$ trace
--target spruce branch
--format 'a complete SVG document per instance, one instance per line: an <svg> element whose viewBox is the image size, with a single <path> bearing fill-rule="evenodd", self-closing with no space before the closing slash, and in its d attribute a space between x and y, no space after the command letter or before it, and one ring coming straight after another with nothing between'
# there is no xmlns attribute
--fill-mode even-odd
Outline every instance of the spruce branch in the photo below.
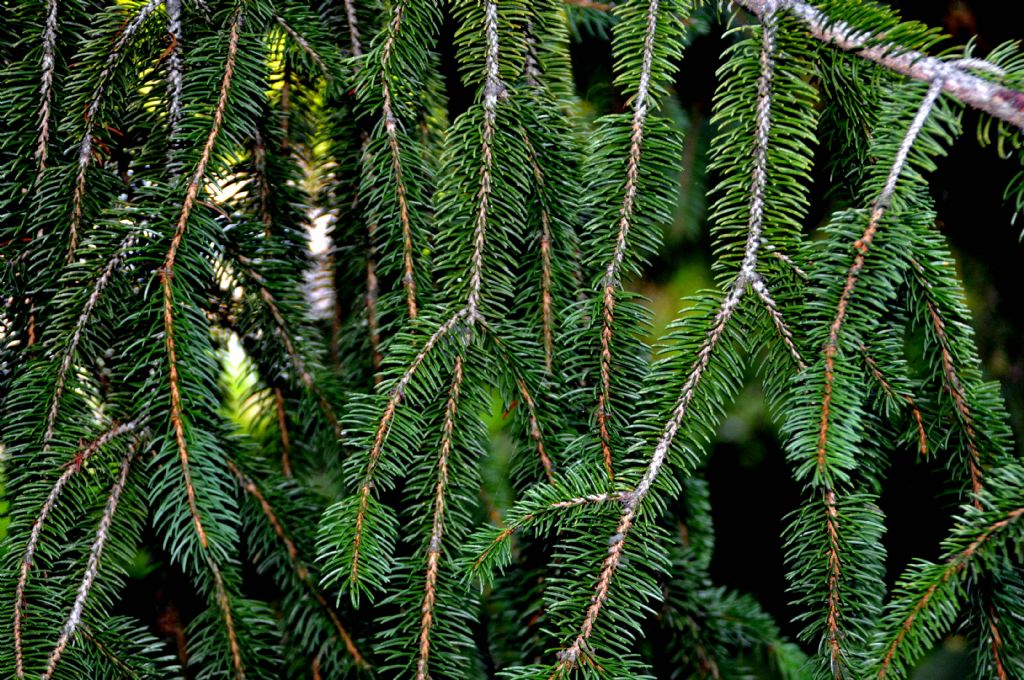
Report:
<svg viewBox="0 0 1024 680"><path fill-rule="evenodd" d="M49 680L53 675L63 653L79 626L87 599L98 574L103 550L109 538L115 512L126 484L131 465L136 456L141 442L137 437L131 444L121 463L118 477L110 490L107 502L96 531L96 538L91 546L86 569L70 613L55 645L49 656L46 670L41 676L43 680Z"/></svg>
<svg viewBox="0 0 1024 680"><path fill-rule="evenodd" d="M214 582L214 595L224 623L236 678L242 680L246 675L231 606L220 567L209 552L209 541L202 523L190 468L187 439L183 421L183 407L179 382L178 363L174 340L174 296L172 286L176 256L184 237L191 212L202 184L206 177L206 170L223 123L235 69L240 30L244 17L243 6L239 5L232 17L225 63L218 99L207 138L186 193L173 237L160 272L164 303L163 317L171 399L171 421L176 440L189 509L195 531Z"/></svg>
<svg viewBox="0 0 1024 680"><path fill-rule="evenodd" d="M164 301L163 314L166 350L168 358L169 380L171 396L171 421L175 432L189 506L196 532L203 550L208 547L208 540L201 521L191 477L186 436L182 420L183 410L178 376L177 357L174 342L174 301L172 285L176 256L182 242L191 212L202 184L206 176L206 169L211 157L223 121L233 76L243 13L240 5L232 19L225 65L218 100L209 132L191 181L188 187L174 234L160 273Z"/></svg>
<svg viewBox="0 0 1024 680"><path fill-rule="evenodd" d="M896 153L885 183L876 200L866 229L854 245L856 254L847 274L823 351L824 361L824 386L821 398L821 413L817 441L815 476L821 487L825 526L827 538L828 585L826 635L832 672L837 679L844 676L845 653L842 647L841 614L843 599L841 592L842 578L842 566L839 518L836 492L832 480L828 456L830 427L832 423L831 411L836 370L835 366L840 346L840 338L850 303L868 252L882 220L889 206L911 149L942 91L942 81L935 81L930 86Z"/></svg>
<svg viewBox="0 0 1024 680"><path fill-rule="evenodd" d="M446 500L448 494L449 476L449 458L454 440L455 420L463 379L463 358L461 354L456 357L448 399L445 408L437 465L437 481L434 494L433 511L430 535L426 552L427 561L423 601L420 608L421 614L416 679L421 680L429 680L430 635L434 617L434 609L437 598L437 585L442 544L445 526Z"/></svg>
<svg viewBox="0 0 1024 680"><path fill-rule="evenodd" d="M927 306L933 328L940 345L945 388L953 398L958 416L958 421L966 436L968 449L968 465L975 505L980 508L978 495L982 489L981 459L971 408L965 396L964 390L955 366L948 339L945 332L945 323L933 301L929 299ZM923 281L926 290L930 287Z"/></svg>
<svg viewBox="0 0 1024 680"><path fill-rule="evenodd" d="M902 400L906 403L915 421L918 433L918 447L921 455L925 456L928 452L927 434L925 430L923 417L912 395L906 392L897 392L880 368L875 360L868 352L867 348L862 344L860 348L866 363L872 376L887 396L894 401Z"/></svg>
<svg viewBox="0 0 1024 680"><path fill-rule="evenodd" d="M463 307L442 323L428 339L391 391L388 401L383 411L373 440L363 481L359 490L359 504L355 520L355 532L352 547L352 563L349 580L354 586L359 580L359 565L363 526L369 506L370 495L373 488L373 475L397 409L405 394L406 389L425 359L441 339L456 327L468 314L467 308Z"/></svg>
<svg viewBox="0 0 1024 680"><path fill-rule="evenodd" d="M655 38L658 22L659 0L650 0L647 10L639 80L635 96L623 202L619 210L618 231L612 256L607 265L603 283L603 302L600 359L600 370L601 384L597 408L597 419L605 468L610 480L614 480L613 457L608 419L610 409L612 370L612 339L614 324L614 313L616 290L621 287L620 270L626 253L627 241L637 195L645 126L651 99L651 78L654 58Z"/></svg>
<svg viewBox="0 0 1024 680"><path fill-rule="evenodd" d="M275 386L273 390L275 408L282 450L281 459L282 474L287 478L291 478L293 474L290 458L291 445L288 431L287 418L282 390Z"/></svg>
<svg viewBox="0 0 1024 680"><path fill-rule="evenodd" d="M406 293L406 300L409 318L414 320L417 315L416 286L414 270L412 228L410 214L410 208L401 159L401 152L398 136L398 122L395 115L391 89L391 61L394 55L395 40L401 28L406 9L405 3L398 3L394 11L394 15L389 25L389 32L382 49L381 60L381 78L380 85L383 98L382 113L391 160L392 170L403 238L403 259L404 275L402 280Z"/></svg>
<svg viewBox="0 0 1024 680"><path fill-rule="evenodd" d="M360 40L356 10L354 0L344 0L345 11L348 28L351 54L358 57L362 55L362 48Z"/></svg>
<svg viewBox="0 0 1024 680"><path fill-rule="evenodd" d="M46 167L48 153L52 108L54 74L56 69L56 48L58 25L58 0L47 0L46 6L47 11L42 47L41 78L38 135L35 154L38 163L37 168L37 181L42 175Z"/></svg>
<svg viewBox="0 0 1024 680"><path fill-rule="evenodd" d="M183 88L183 77L182 40L181 6L182 0L166 0L165 5L167 16L167 32L172 42L167 59L168 107L167 123L168 139L172 141L177 139L182 111L181 101ZM172 163L171 167L173 172L176 166ZM169 146L169 151L173 148L173 144Z"/></svg>
<svg viewBox="0 0 1024 680"><path fill-rule="evenodd" d="M732 0L738 5L759 16L770 10L787 10L802 21L816 39L835 45L902 75L933 84L970 106L1024 129L1024 93L984 79L972 73L972 69L995 75L1001 75L999 67L983 60L973 59L947 62L887 41L883 35L873 35L841 20L834 19L803 0Z"/></svg>
<svg viewBox="0 0 1024 680"><path fill-rule="evenodd" d="M128 252L136 242L135 235L130 235L124 239L113 257L109 260L93 285L91 292L71 333L68 343L61 356L60 364L54 385L50 408L48 412L43 437L44 451L48 450L54 434L60 407L60 402L65 390L67 378L85 329L91 319L93 311L115 272L121 267Z"/></svg>
<svg viewBox="0 0 1024 680"><path fill-rule="evenodd" d="M300 49L319 67L325 78L330 79L332 75L330 70L320 55L310 44L308 40L297 31L281 16L277 16L276 20L278 24Z"/></svg>
<svg viewBox="0 0 1024 680"><path fill-rule="evenodd" d="M487 46L484 67L485 73L481 138L481 165L475 217L468 292L465 306L458 310L435 330L394 387L382 415L373 441L363 482L359 491L359 503L356 515L352 551L352 563L349 580L354 586L359 580L360 544L372 486L372 477L397 408L409 383L424 360L440 339L464 320L469 329L484 320L479 310L482 288L484 252L492 187L491 176L493 161L493 141L499 97L504 96L505 88L499 77L499 54L497 5L491 0L484 2L484 29ZM414 308L409 297L411 315ZM400 14L396 13L396 22L400 20ZM395 23L392 31L398 31ZM411 270L407 270L407 275L411 277Z"/></svg>
<svg viewBox="0 0 1024 680"><path fill-rule="evenodd" d="M78 149L77 160L78 166L74 190L72 196L72 211L68 229L69 237L68 262L73 262L79 236L79 229L83 215L83 202L86 190L86 172L92 160L92 134L101 103L105 96L109 79L121 58L122 52L148 17L162 4L165 0L149 0L129 22L124 26L107 58L106 63L99 75L94 93L84 115L86 125Z"/></svg>
<svg viewBox="0 0 1024 680"><path fill-rule="evenodd" d="M877 678L885 678L894 667L894 664L916 623L922 619L922 614L942 590L952 587L954 579L966 569L990 541L1024 516L1024 507L1016 507L1009 510L987 525L960 550L953 554L949 555L944 565L927 573L928 581L916 584L922 586L927 585L919 597L911 604L894 637L887 646L878 670ZM979 514L983 512L983 507L972 506Z"/></svg>
<svg viewBox="0 0 1024 680"><path fill-rule="evenodd" d="M541 210L541 233L540 238L541 270L541 302L542 332L546 370L549 375L553 372L553 357L554 353L553 332L552 257L552 240L548 198L544 180L544 174L538 163L535 150L524 129L520 128L520 133L527 151L531 168L536 184ZM539 74L535 55L531 57L534 69Z"/></svg>
<svg viewBox="0 0 1024 680"><path fill-rule="evenodd" d="M612 581L622 561L627 539L641 507L665 463L673 441L682 424L714 352L749 285L758 279L757 264L762 238L765 188L767 183L768 154L771 126L772 81L774 74L774 54L777 26L774 14L770 12L762 16L762 40L756 116L756 129L747 238L739 271L720 307L690 369L675 407L656 444L643 476L624 501L616 531L609 541L609 547L594 589L594 594L574 641L558 654L559 661L552 677L563 676L573 669L587 650L588 642L609 593Z"/></svg>
<svg viewBox="0 0 1024 680"><path fill-rule="evenodd" d="M74 459L67 463L64 471L54 484L46 499L32 527L21 563L19 576L15 591L13 633L15 654L16 674L18 678L24 678L23 648L21 624L26 602L25 591L37 548L41 538L43 528L64 489L70 480L95 453L115 439L122 435L138 431L142 426L141 421L136 420L125 423L113 423L110 429L88 444L80 448Z"/></svg>
<svg viewBox="0 0 1024 680"><path fill-rule="evenodd" d="M234 474L240 485L257 503L270 526L284 546L290 562L297 577L309 590L313 597L328 616L346 650L358 667L368 669L369 665L359 650L350 634L342 622L337 612L314 582L309 570L301 556L295 542L288 533L273 507L254 480L239 469L233 461L228 460L227 464L230 471Z"/></svg>

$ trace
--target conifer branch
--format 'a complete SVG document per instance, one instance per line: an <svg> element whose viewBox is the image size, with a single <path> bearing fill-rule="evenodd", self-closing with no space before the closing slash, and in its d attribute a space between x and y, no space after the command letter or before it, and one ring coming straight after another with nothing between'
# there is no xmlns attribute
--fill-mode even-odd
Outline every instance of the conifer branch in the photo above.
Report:
<svg viewBox="0 0 1024 680"><path fill-rule="evenodd" d="M129 235L122 243L118 250L105 267L96 281L72 332L67 346L62 354L49 411L47 416L43 440L44 450L48 450L54 434L61 401L66 384L67 377L85 328L91 317L92 313L104 290L117 270L123 262L127 252L133 247L136 241L134 235Z"/></svg>
<svg viewBox="0 0 1024 680"><path fill-rule="evenodd" d="M844 658L841 642L840 618L843 599L840 590L842 580L837 502L829 473L828 450L828 436L831 425L831 411L836 359L839 353L839 341L850 303L868 252L882 220L890 204L910 151L932 110L942 90L942 81L935 81L929 88L897 151L885 183L877 198L866 229L854 245L856 254L848 272L824 349L824 385L816 457L816 473L822 483L822 497L825 507L825 522L829 541L828 558L829 571L828 590L827 640L830 651L830 666L836 678L842 677Z"/></svg>
<svg viewBox="0 0 1024 680"><path fill-rule="evenodd" d="M240 30L244 15L241 4L236 10L232 19L224 70L218 99L209 132L184 200L178 222L160 274L164 301L163 316L171 398L171 421L175 434L190 513L192 517L194 528L213 578L215 600L223 618L236 677L241 680L246 676L229 598L220 568L208 551L208 538L202 523L190 470L188 447L182 418L183 412L174 339L174 305L172 285L176 255L183 239L186 228L222 125L228 102L236 61Z"/></svg>
<svg viewBox="0 0 1024 680"><path fill-rule="evenodd" d="M58 24L58 0L47 0L47 15L43 37L42 52L39 118L39 129L35 155L38 162L37 169L37 181L43 175L48 157L48 150L53 92L53 83L56 66L56 47Z"/></svg>
<svg viewBox="0 0 1024 680"><path fill-rule="evenodd" d="M390 67L394 49L394 43L401 27L406 9L405 4L399 3L396 7L389 28L389 34L383 45L381 59L382 74L381 85L383 99L382 112L391 160L394 183L403 237L403 283L406 293L406 300L409 318L414 320L417 315L416 286L414 270L412 230L408 197L401 159L401 153L398 137L398 123L394 113L391 90L391 76Z"/></svg>
<svg viewBox="0 0 1024 680"><path fill-rule="evenodd" d="M405 390L428 355L442 338L450 332L469 313L466 307L456 312L445 322L439 326L426 342L392 390L378 425L371 448L363 483L359 489L360 500L355 522L352 564L349 581L354 584L359 580L358 572L363 526L373 485L372 478L397 409L405 394Z"/></svg>
<svg viewBox="0 0 1024 680"><path fill-rule="evenodd" d="M922 456L927 455L928 451L927 437L921 412L912 396L908 392L897 393L880 369L877 363L868 353L867 349L862 343L861 350L867 365L873 377L887 396L894 401L899 400L906 402L915 421L918 432L918 440L919 450Z"/></svg>
<svg viewBox="0 0 1024 680"><path fill-rule="evenodd" d="M352 54L357 57L362 55L362 49L358 27L356 9L354 0L344 0L344 4L349 33L350 47Z"/></svg>
<svg viewBox="0 0 1024 680"><path fill-rule="evenodd" d="M341 427L338 419L329 401L317 385L312 375L307 368L291 337L286 321L280 311L272 294L262 283L262 278L257 273L250 270L249 274L259 283L260 296L275 322L276 330L280 336L290 359L296 372L303 384L317 399L321 409L336 434L340 435Z"/></svg>
<svg viewBox="0 0 1024 680"><path fill-rule="evenodd" d="M234 622L230 601L220 568L211 555L206 554L207 563L214 580L214 590L215 600L223 618L230 652L235 673L236 680L244 680L246 675L239 641Z"/></svg>
<svg viewBox="0 0 1024 680"><path fill-rule="evenodd" d="M288 24L283 17L279 16L275 19L285 32L303 52L307 54L310 58L320 69L325 77L330 79L332 74L323 59L304 37Z"/></svg>
<svg viewBox="0 0 1024 680"><path fill-rule="evenodd" d="M552 462L546 451L543 436L536 413L536 405L532 396L529 391L525 382L522 378L516 376L516 382L527 408L530 428L530 435L534 440L538 456L544 469L547 478L549 482L554 482Z"/></svg>
<svg viewBox="0 0 1024 680"><path fill-rule="evenodd" d="M228 460L227 464L243 489L255 499L272 529L284 545L288 557L299 580L307 586L314 598L329 617L347 651L357 666L368 670L368 664L340 619L334 608L329 603L312 579L309 571L301 557L293 539L287 532L271 505L254 480L241 471L233 461Z"/></svg>
<svg viewBox="0 0 1024 680"><path fill-rule="evenodd" d="M961 428L966 436L968 449L968 464L975 507L982 508L978 496L982 489L981 457L977 442L977 438L970 406L965 396L964 390L954 363L949 342L945 332L945 324L934 302L929 299L927 305L933 328L940 346L945 387L953 399ZM926 281L922 281L927 291L931 288Z"/></svg>
<svg viewBox="0 0 1024 680"><path fill-rule="evenodd" d="M49 656L46 670L42 675L42 680L50 680L66 647L80 624L86 601L98 573L103 550L110 537L110 528L123 490L126 484L129 471L138 449L139 441L135 439L130 446L121 463L119 476L111 488L105 508L96 531L96 538L90 550L86 570L70 613L58 640Z"/></svg>
<svg viewBox="0 0 1024 680"><path fill-rule="evenodd" d="M543 173L537 161L535 150L524 130L520 131L527 150L539 197L541 224L540 248L541 260L541 281L542 333L545 358L545 368L549 376L553 371L553 324L552 265L552 255L551 251L552 241L549 211ZM533 68L536 69L536 57L532 56Z"/></svg>
<svg viewBox="0 0 1024 680"><path fill-rule="evenodd" d="M542 512L528 513L512 523L501 531L490 544L475 560L472 567L474 572L500 544L531 524L545 514L549 512L574 508L585 505L598 505L611 502L626 503L631 498L632 492L608 492L576 497L548 504Z"/></svg>
<svg viewBox="0 0 1024 680"><path fill-rule="evenodd" d="M587 648L588 641L610 591L612 581L621 563L627 540L641 506L649 493L668 456L672 443L684 420L714 351L721 339L748 286L757 276L758 253L762 241L764 196L767 179L768 150L771 126L771 105L776 25L774 13L768 12L762 19L761 71L758 82L758 98L756 114L756 128L747 239L739 273L725 296L685 381L676 405L657 442L644 474L639 482L623 501L623 508L616 531L609 541L609 547L588 608L575 640L558 654L559 661L554 677L566 674L574 668Z"/></svg>
<svg viewBox="0 0 1024 680"><path fill-rule="evenodd" d="M751 276L750 285L763 303L779 335L797 366L801 371L808 368L797 346L792 332L785 321L763 278L758 272Z"/></svg>
<svg viewBox="0 0 1024 680"><path fill-rule="evenodd" d="M101 102L106 94L106 87L115 67L120 59L121 53L151 13L165 1L163 0L150 0L139 11L133 19L125 25L107 58L105 65L99 75L92 99L85 112L85 128L78 150L78 168L75 186L72 197L72 211L69 227L69 247L67 261L72 263L77 247L79 229L83 215L83 204L86 188L86 173L92 159L92 133Z"/></svg>
<svg viewBox="0 0 1024 680"><path fill-rule="evenodd" d="M424 595L421 606L421 615L416 680L429 680L430 631L433 625L434 609L437 597L437 583L444 530L449 478L448 465L454 438L455 419L463 378L463 359L461 354L456 357L448 400L446 405L439 450L437 480L434 498L434 510L429 541L426 552L427 564L425 578Z"/></svg>
<svg viewBox="0 0 1024 680"><path fill-rule="evenodd" d="M73 460L67 463L64 471L54 484L32 527L21 563L19 577L15 591L13 634L15 652L16 674L19 679L24 677L21 625L25 604L25 589L44 525L68 482L96 452L121 435L139 430L141 422L137 420L124 423L113 423L110 429L92 442L80 449Z"/></svg>
<svg viewBox="0 0 1024 680"><path fill-rule="evenodd" d="M480 318L479 307L482 285L483 263L492 187L493 152L492 147L495 130L497 104L500 97L506 95L505 87L499 77L499 47L497 5L493 0L484 0L484 28L487 45L485 60L485 74L483 107L484 115L482 129L481 151L483 160L480 173L480 187L477 195L478 207L475 221L474 244L469 281L469 291L467 301L467 322L472 325Z"/></svg>
<svg viewBox="0 0 1024 680"><path fill-rule="evenodd" d="M283 394L281 388L275 386L273 389L275 404L275 408L282 450L281 460L282 474L287 478L291 478L293 474L290 458L290 453L291 447L287 424L287 415L285 407Z"/></svg>
<svg viewBox="0 0 1024 680"><path fill-rule="evenodd" d="M638 187L645 124L647 119L651 95L650 91L659 6L659 0L650 0L647 11L639 82L634 100L634 108L623 202L619 210L618 232L612 256L606 268L603 284L603 303L600 360L601 387L597 407L597 419L605 468L610 480L614 480L613 457L609 424L612 360L612 342L616 291L621 285L620 269L626 253L628 233L631 225Z"/></svg>
<svg viewBox="0 0 1024 680"><path fill-rule="evenodd" d="M812 36L821 41L833 44L895 72L917 80L935 84L962 102L1018 127L1024 129L1024 93L989 81L971 73L970 69L982 70L995 74L1000 73L998 66L976 59L947 62L884 40L883 36L860 30L844 21L832 18L803 0L732 0L738 5L759 16L770 8L789 11L806 25Z"/></svg>
<svg viewBox="0 0 1024 680"><path fill-rule="evenodd" d="M965 569L976 554L995 533L1004 529L1024 515L1024 507L1019 507L1010 511L1001 519L991 524L962 550L949 558L944 568L916 602L902 624L896 636L887 648L881 663L877 677L881 679L887 675L896 654L918 616L925 610L938 589L948 583L952 577Z"/></svg>
<svg viewBox="0 0 1024 680"><path fill-rule="evenodd" d="M168 116L167 120L168 138L173 141L177 138L182 111L181 101L183 89L183 62L181 54L183 38L181 20L181 0L166 0L165 7L167 14L167 32L171 40L170 50L167 61L168 105ZM175 167L172 162L171 167Z"/></svg>
<svg viewBox="0 0 1024 680"><path fill-rule="evenodd" d="M839 350L839 338L845 322L851 298L866 260L866 256L889 205L910 150L930 113L941 91L941 83L930 87L905 135L896 155L885 184L876 201L866 229L854 245L856 254L849 270L838 302L836 314L830 327L829 336L823 351L825 362L825 384L822 399L822 412L818 438L817 467L820 474L824 475L827 468L827 439L830 422L830 411L835 373L835 363Z"/></svg>
<svg viewBox="0 0 1024 680"><path fill-rule="evenodd" d="M167 350L171 399L171 419L177 442L189 507L197 535L204 550L208 547L208 541L200 516L191 477L186 436L182 419L183 412L180 390L173 328L174 306L172 283L176 255L181 244L190 215L206 173L206 169L222 125L233 76L243 13L240 5L232 20L225 66L218 100L209 133L185 197L178 222L160 274L164 300L163 312L166 350ZM219 569L216 574L219 580Z"/></svg>

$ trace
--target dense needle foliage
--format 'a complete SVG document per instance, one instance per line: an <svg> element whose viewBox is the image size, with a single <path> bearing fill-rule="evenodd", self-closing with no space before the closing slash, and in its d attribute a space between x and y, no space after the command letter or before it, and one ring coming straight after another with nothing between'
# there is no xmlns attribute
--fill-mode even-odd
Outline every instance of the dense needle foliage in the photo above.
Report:
<svg viewBox="0 0 1024 680"><path fill-rule="evenodd" d="M980 140L1015 150L1024 120L1024 56L1011 44L985 56L937 51L941 35L878 4L848 0L627 0L615 3L507 0L0 0L0 428L6 524L0 568L0 675L21 678L569 678L904 677L949 634L967 642L977 678L1024 678L1024 468L1015 453L998 384L984 380L960 280L935 215L929 175L962 132L965 105L982 110ZM760 384L798 489L782 536L795 622L775 619L753 597L716 585L710 574L714 537L704 458L739 390ZM714 244L713 287L689 299L652 350L650 310L631 286L658 255L678 199L683 137L669 104L688 45L711 26L725 32L710 126L708 217ZM938 461L956 507L938 562L918 559L891 574L879 495L894 458ZM578 32L609 36L620 108L596 117L577 92L569 45ZM808 215L814 192L825 193L832 214L819 226ZM1024 181L1007 188L1009 202L1024 203Z"/></svg>

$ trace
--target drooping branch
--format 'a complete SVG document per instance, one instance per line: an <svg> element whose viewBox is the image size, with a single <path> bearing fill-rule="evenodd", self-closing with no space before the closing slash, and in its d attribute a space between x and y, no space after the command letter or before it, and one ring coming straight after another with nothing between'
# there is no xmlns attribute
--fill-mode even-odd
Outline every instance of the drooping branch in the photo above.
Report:
<svg viewBox="0 0 1024 680"><path fill-rule="evenodd" d="M552 271L552 240L548 199L543 173L537 160L535 150L524 130L520 132L526 146L539 197L541 224L540 246L541 262L541 301L542 333L545 358L545 367L548 374L553 373L553 357L554 353L553 332L554 321L553 316Z"/></svg>
<svg viewBox="0 0 1024 680"><path fill-rule="evenodd" d="M171 401L171 420L177 444L188 504L194 527L213 579L215 599L225 624L235 675L241 680L245 675L244 666L228 595L219 566L208 552L208 538L202 524L190 469L188 446L183 420L183 410L174 337L174 302L172 284L176 257L184 236L190 215L195 203L224 120L236 62L240 30L244 16L240 5L232 19L224 70L218 99L208 135L185 196L175 231L160 274L163 291L163 316Z"/></svg>
<svg viewBox="0 0 1024 680"><path fill-rule="evenodd" d="M888 69L914 79L938 84L942 89L962 102L1018 127L1024 129L1024 92L1005 87L972 74L971 69L982 70L998 73L998 68L988 62L977 60L944 61L885 41L884 37L860 30L843 21L832 18L803 0L732 0L738 5L759 16L770 10L788 10L802 21L815 38L856 54Z"/></svg>
<svg viewBox="0 0 1024 680"><path fill-rule="evenodd" d="M464 319L469 328L484 321L479 309L482 288L483 252L487 242L486 237L489 205L492 191L491 178L493 163L493 140L499 96L505 90L499 76L499 54L497 6L493 0L486 0L484 7L484 28L487 45L485 64L480 182L477 194L477 204L467 299L466 304L439 326L393 388L380 420L371 449L363 483L360 488L360 500L354 527L353 552L350 583L358 582L358 567L363 529L373 483L372 478L395 413L409 383L424 360L440 339ZM391 34L384 48L387 53L401 19L403 7L401 4L396 12ZM397 140L393 147L393 160L397 161ZM407 260L407 276L411 276L411 260ZM414 298L410 297L410 316L414 311ZM385 105L388 106L389 96L385 88Z"/></svg>
<svg viewBox="0 0 1024 680"><path fill-rule="evenodd" d="M302 559L294 541L288 533L271 505L254 480L240 470L234 462L229 460L227 464L243 489L255 499L271 527L283 544L296 575L303 584L307 586L314 598L327 614L347 651L352 657L355 664L361 668L369 668L368 664L340 619L337 613L314 582L306 565Z"/></svg>
<svg viewBox="0 0 1024 680"><path fill-rule="evenodd" d="M41 100L39 111L39 129L35 155L38 162L37 171L37 181L45 169L48 156L51 111L53 94L53 83L56 66L56 54L58 0L47 0L47 16L43 35L40 96Z"/></svg>
<svg viewBox="0 0 1024 680"><path fill-rule="evenodd" d="M21 625L25 604L25 589L44 526L65 487L71 479L92 456L103 447L121 435L138 430L142 426L138 420L120 424L114 423L109 430L79 451L73 460L69 461L64 471L55 483L41 509L39 514L30 531L29 539L21 562L20 571L15 594L13 631L15 654L16 674L19 679L24 677Z"/></svg>
<svg viewBox="0 0 1024 680"><path fill-rule="evenodd" d="M750 283L757 277L758 254L762 239L765 189L767 184L768 150L771 126L771 108L776 26L774 14L769 12L762 19L761 73L758 82L758 100L756 112L756 127L747 238L739 272L718 311L690 369L673 412L656 444L643 476L634 489L626 496L616 532L610 540L609 547L594 589L594 593L575 640L559 653L556 675L568 673L575 667L586 647L609 593L613 579L622 561L627 539L641 507L666 461L673 441L683 423L713 354Z"/></svg>
<svg viewBox="0 0 1024 680"><path fill-rule="evenodd" d="M621 286L620 271L626 252L628 235L631 226L638 189L644 134L651 98L650 92L659 6L659 0L650 0L647 11L640 75L635 99L623 201L619 211L618 231L612 256L606 268L603 284L603 302L600 359L600 373L601 385L596 414L605 468L609 478L614 480L613 456L609 423L611 404L612 339L614 324L614 311L617 289Z"/></svg>
<svg viewBox="0 0 1024 680"><path fill-rule="evenodd" d="M495 2L488 0L484 3L484 28L487 44L485 59L485 72L481 150L482 161L480 173L480 184L477 196L478 201L474 235L474 249L472 254L467 303L467 322L473 325L480 317L479 308L482 286L483 262L492 190L493 140L495 132L497 104L499 97L505 90L499 76L499 47L497 6Z"/></svg>
<svg viewBox="0 0 1024 680"><path fill-rule="evenodd" d="M410 319L414 319L417 314L416 285L414 271L412 229L407 191L401 160L401 153L398 136L398 122L394 113L391 90L391 77L390 66L394 50L394 44L402 23L406 8L404 3L397 3L389 29L389 34L382 48L381 61L382 74L381 85L383 99L382 112L392 164L392 171L403 237L403 284L405 288L408 313Z"/></svg>
<svg viewBox="0 0 1024 680"><path fill-rule="evenodd" d="M822 483L822 499L825 506L825 520L829 543L827 558L829 567L828 589L827 640L832 668L836 678L842 677L845 659L842 647L842 633L840 623L843 598L841 592L842 581L838 514L836 493L831 483L828 459L829 433L832 421L832 400L840 338L853 294L870 247L894 194L897 182L904 168L910 151L932 110L942 90L942 81L935 81L929 88L897 151L885 183L877 198L866 229L855 244L856 254L848 272L824 349L824 385L821 404L821 415L817 439L816 472Z"/></svg>
<svg viewBox="0 0 1024 680"><path fill-rule="evenodd" d="M1009 512L1001 519L991 524L961 551L951 556L947 561L945 567L914 604L901 626L896 636L887 648L882 660L877 677L881 679L886 677L896 654L900 646L906 638L918 616L925 610L939 588L947 584L951 578L965 569L981 547L985 545L995 533L1004 529L1024 516L1024 507L1019 507Z"/></svg>
<svg viewBox="0 0 1024 680"><path fill-rule="evenodd" d="M441 339L451 331L467 314L466 308L462 308L441 325L427 341L393 388L379 422L371 448L363 483L360 487L360 503L355 522L352 565L349 579L354 584L358 579L358 567L363 528L373 484L373 475L397 409L405 394L406 389L425 359Z"/></svg>
<svg viewBox="0 0 1024 680"><path fill-rule="evenodd" d="M897 393L890 382L882 372L877 363L868 353L865 346L861 344L861 350L870 372L885 394L892 400L902 400L907 404L915 421L918 432L918 447L922 456L927 455L928 451L927 437L921 412L912 396L905 392Z"/></svg>
<svg viewBox="0 0 1024 680"><path fill-rule="evenodd" d="M128 250L132 248L136 241L134 235L129 235L122 243L115 254L108 262L97 279L72 332L68 343L62 354L61 361L55 381L55 386L46 422L43 439L44 451L48 449L52 440L62 397L66 386L66 380L84 331L95 307L114 274L120 267L124 260Z"/></svg>
<svg viewBox="0 0 1024 680"><path fill-rule="evenodd" d="M72 196L72 212L69 225L69 237L68 262L73 261L78 242L78 233L83 213L83 202L86 190L86 173L92 159L92 134L101 103L106 95L106 88L111 75L121 58L121 53L138 31L147 18L162 4L165 0L150 0L122 29L99 75L92 99L85 112L85 128L78 150L78 169L75 186Z"/></svg>
<svg viewBox="0 0 1024 680"><path fill-rule="evenodd" d="M166 0L165 7L168 16L167 23L167 31L172 42L167 60L168 106L168 137L171 141L177 138L182 112L183 72L182 47L181 0ZM172 163L170 168L174 169L176 165Z"/></svg>
<svg viewBox="0 0 1024 680"><path fill-rule="evenodd" d="M49 656L46 670L42 675L43 680L51 678L63 653L80 623L86 602L99 570L101 556L105 546L110 538L110 530L120 498L126 484L129 471L138 449L140 442L137 440L132 443L122 461L118 477L110 491L105 508L96 531L96 538L91 548L84 575L70 613L59 637Z"/></svg>
<svg viewBox="0 0 1024 680"><path fill-rule="evenodd" d="M444 530L449 480L448 466L454 439L455 421L463 378L463 359L460 354L456 358L451 385L445 411L438 457L438 469L434 500L434 509L430 537L427 548L427 565L425 577L424 595L420 609L421 616L416 680L429 680L430 633L433 626L434 610L437 597L437 587Z"/></svg>

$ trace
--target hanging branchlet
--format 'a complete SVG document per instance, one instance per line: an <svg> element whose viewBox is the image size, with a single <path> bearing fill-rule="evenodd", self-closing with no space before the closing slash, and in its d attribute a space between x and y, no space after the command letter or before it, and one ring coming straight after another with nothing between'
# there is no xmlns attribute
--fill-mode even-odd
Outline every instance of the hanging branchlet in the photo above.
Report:
<svg viewBox="0 0 1024 680"><path fill-rule="evenodd" d="M48 0L47 7L45 28L42 38L42 57L38 136L35 153L37 161L37 181L45 169L48 158L48 151L51 125L54 76L56 68L56 50L58 26L58 10L59 4L57 0Z"/></svg>

